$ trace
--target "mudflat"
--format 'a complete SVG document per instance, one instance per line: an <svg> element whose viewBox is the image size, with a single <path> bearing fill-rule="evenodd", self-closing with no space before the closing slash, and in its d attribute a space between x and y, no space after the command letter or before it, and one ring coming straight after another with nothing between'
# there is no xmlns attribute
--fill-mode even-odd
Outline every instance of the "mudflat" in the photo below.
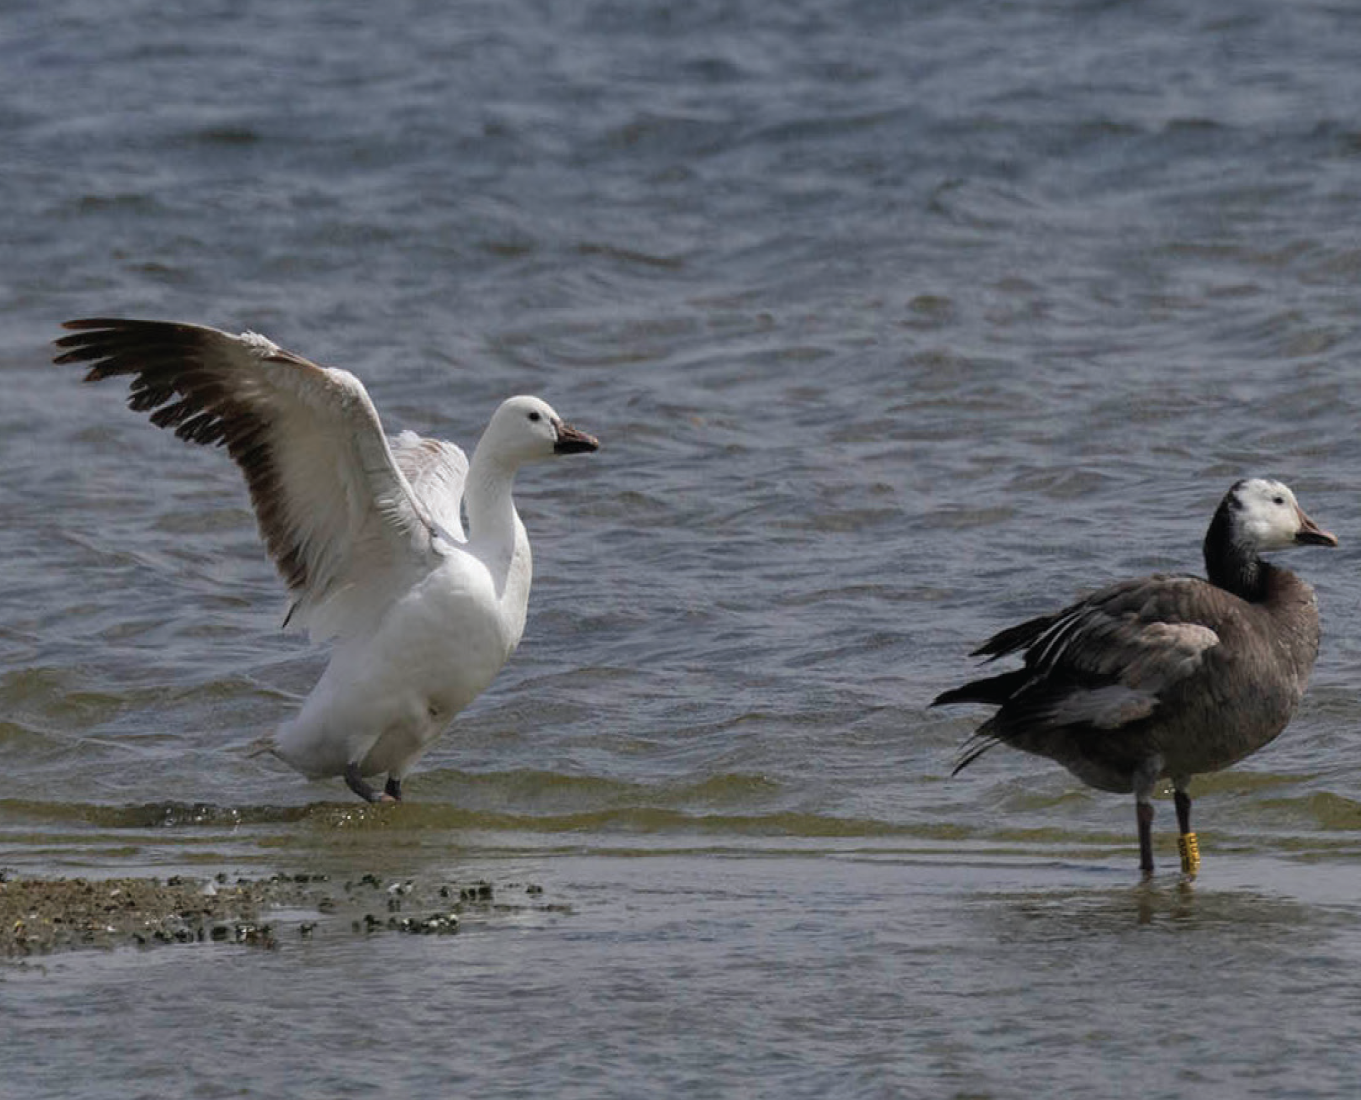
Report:
<svg viewBox="0 0 1361 1100"><path fill-rule="evenodd" d="M465 919L535 908L560 912L564 907L542 902L542 889L534 884L513 883L498 887L484 881L462 883L387 880L371 873L337 883L321 873L231 879L223 873L209 879L129 877L103 879L6 877L0 880L0 957L20 957L80 948L205 943L233 943L266 948L277 947L282 936L309 938L316 933L369 935L387 931L415 934L449 934L457 931Z"/></svg>

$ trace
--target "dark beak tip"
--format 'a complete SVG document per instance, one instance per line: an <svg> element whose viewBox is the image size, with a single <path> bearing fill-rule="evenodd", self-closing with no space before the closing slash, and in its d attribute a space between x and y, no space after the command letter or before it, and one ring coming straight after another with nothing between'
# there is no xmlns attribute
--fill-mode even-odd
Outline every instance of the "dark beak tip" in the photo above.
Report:
<svg viewBox="0 0 1361 1100"><path fill-rule="evenodd" d="M1318 528L1302 530L1297 538L1297 542L1303 545L1316 545L1334 548L1338 547L1340 543L1337 537L1331 533Z"/></svg>
<svg viewBox="0 0 1361 1100"><path fill-rule="evenodd" d="M554 449L557 454L588 453L597 451L600 445L597 438L565 424L559 424L558 429L558 436Z"/></svg>

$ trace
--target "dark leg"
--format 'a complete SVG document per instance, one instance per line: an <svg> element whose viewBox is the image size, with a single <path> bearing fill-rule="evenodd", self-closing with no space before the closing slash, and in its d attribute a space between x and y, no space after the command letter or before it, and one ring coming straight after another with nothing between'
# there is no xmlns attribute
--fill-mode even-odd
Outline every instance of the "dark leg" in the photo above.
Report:
<svg viewBox="0 0 1361 1100"><path fill-rule="evenodd" d="M402 800L401 787L401 780L389 774L384 791L384 795L391 800L398 802Z"/></svg>
<svg viewBox="0 0 1361 1100"><path fill-rule="evenodd" d="M1190 816L1191 800L1188 794L1182 789L1176 789L1174 793L1174 800L1180 833L1185 834L1190 833Z"/></svg>
<svg viewBox="0 0 1361 1100"><path fill-rule="evenodd" d="M1175 785L1174 802L1176 810L1180 835L1178 843L1183 873L1194 874L1198 871L1200 860L1198 846L1198 839L1190 827L1191 798L1182 785Z"/></svg>
<svg viewBox="0 0 1361 1100"><path fill-rule="evenodd" d="M1134 771L1132 778L1133 793L1135 794L1140 854L1140 868L1145 879L1151 878L1154 871L1152 848L1152 824L1154 817L1152 795L1162 770L1162 757L1158 753L1141 761Z"/></svg>
<svg viewBox="0 0 1361 1100"><path fill-rule="evenodd" d="M343 774L346 783L352 791L368 802L378 802L381 798L378 792L361 776L358 763L354 762L347 765Z"/></svg>
<svg viewBox="0 0 1361 1100"><path fill-rule="evenodd" d="M1152 850L1151 829L1154 816L1154 809L1152 803L1142 798L1136 803L1140 856L1140 868L1146 878L1152 876L1154 869Z"/></svg>

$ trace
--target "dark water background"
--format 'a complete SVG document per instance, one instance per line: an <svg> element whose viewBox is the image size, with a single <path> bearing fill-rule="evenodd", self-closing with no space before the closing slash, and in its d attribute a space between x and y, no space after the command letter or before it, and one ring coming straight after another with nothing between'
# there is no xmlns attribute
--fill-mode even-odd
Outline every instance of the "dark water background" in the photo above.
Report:
<svg viewBox="0 0 1361 1100"><path fill-rule="evenodd" d="M1342 3L866 2L129 3L55 2L0 8L0 863L28 875L333 873L539 882L558 908L493 919L454 938L355 937L336 929L269 953L227 946L72 955L0 971L0 1081L17 1096L1350 1096L1357 1090L1361 742L1356 304L1361 277L1361 8ZM408 782L409 804L377 813L243 749L294 710L324 655L278 629L284 603L230 462L180 445L47 360L61 319L102 314L175 318L257 331L363 378L388 423L471 443L502 396L534 391L606 444L596 457L523 473L517 499L535 545L536 584L521 652ZM1204 873L1180 882L1162 802L1158 879L1136 882L1132 808L1039 761L998 752L951 781L953 752L979 715L926 712L928 699L969 672L966 651L997 628L1132 572L1197 569L1210 510L1232 480L1256 472L1284 477L1343 548L1291 557L1320 592L1326 634L1312 689L1287 734L1250 762L1196 784Z"/></svg>

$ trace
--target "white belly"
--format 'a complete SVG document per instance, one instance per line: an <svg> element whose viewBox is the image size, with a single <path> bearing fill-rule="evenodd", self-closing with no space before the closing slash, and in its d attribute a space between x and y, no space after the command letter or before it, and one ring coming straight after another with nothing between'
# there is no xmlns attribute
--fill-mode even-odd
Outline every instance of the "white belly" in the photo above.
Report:
<svg viewBox="0 0 1361 1100"><path fill-rule="evenodd" d="M524 612L508 615L491 586L452 571L436 571L391 606L372 635L339 643L330 664L295 721L279 731L276 752L294 767L313 777L339 775L353 761L365 776L387 772L401 779L457 714L489 685L518 643Z"/></svg>

